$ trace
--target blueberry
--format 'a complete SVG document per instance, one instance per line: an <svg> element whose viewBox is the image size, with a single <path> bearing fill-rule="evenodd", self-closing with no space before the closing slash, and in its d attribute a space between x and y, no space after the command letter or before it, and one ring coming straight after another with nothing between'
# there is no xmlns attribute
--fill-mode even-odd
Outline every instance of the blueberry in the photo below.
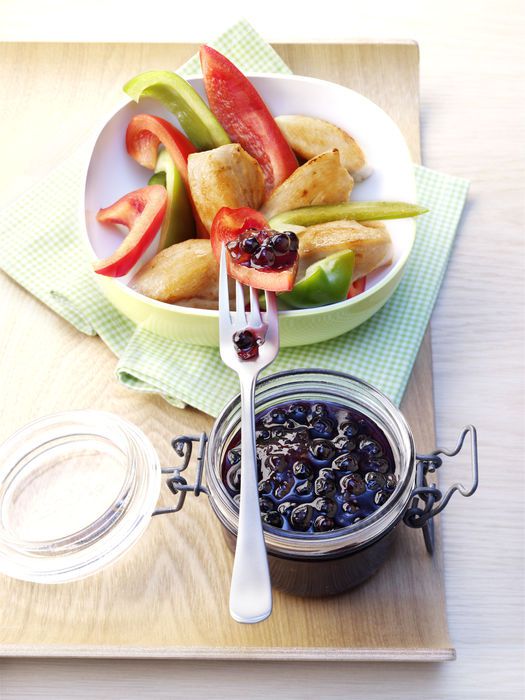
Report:
<svg viewBox="0 0 525 700"><path fill-rule="evenodd" d="M261 480L258 485L258 492L261 494L270 494L272 490L272 484L270 480L268 479L264 479L266 480Z"/></svg>
<svg viewBox="0 0 525 700"><path fill-rule="evenodd" d="M289 249L291 252L295 252L298 250L299 244L299 240L297 236L294 232L286 232L288 236L289 240Z"/></svg>
<svg viewBox="0 0 525 700"><path fill-rule="evenodd" d="M386 484L386 488L389 490L393 491L395 488L397 484L397 479L395 475L393 474L387 474L385 478Z"/></svg>
<svg viewBox="0 0 525 700"><path fill-rule="evenodd" d="M350 499L352 500L345 501L342 505L342 510L346 513L354 514L360 511L360 507L358 503L355 499Z"/></svg>
<svg viewBox="0 0 525 700"><path fill-rule="evenodd" d="M386 481L383 475L375 472L367 472L364 477L367 488L372 491L378 491L386 486Z"/></svg>
<svg viewBox="0 0 525 700"><path fill-rule="evenodd" d="M281 514L274 510L262 514L262 520L267 524L274 527L281 528L283 525L283 518Z"/></svg>
<svg viewBox="0 0 525 700"><path fill-rule="evenodd" d="M334 423L330 418L326 417L320 417L312 420L310 432L313 438L321 438L330 439L333 435L335 431L335 427Z"/></svg>
<svg viewBox="0 0 525 700"><path fill-rule="evenodd" d="M263 429L259 431L257 431L257 442L261 441L266 442L271 438L271 431L267 429Z"/></svg>
<svg viewBox="0 0 525 700"><path fill-rule="evenodd" d="M351 452L355 450L356 446L355 441L349 439L344 436L339 436L333 440L335 447L339 450L343 452Z"/></svg>
<svg viewBox="0 0 525 700"><path fill-rule="evenodd" d="M374 503L378 506L380 506L384 504L388 499L390 495L386 491L382 490L380 490L375 493L374 498Z"/></svg>
<svg viewBox="0 0 525 700"><path fill-rule="evenodd" d="M286 421L286 414L284 410L280 408L276 408L271 411L270 416L272 422L278 424L283 425Z"/></svg>
<svg viewBox="0 0 525 700"><path fill-rule="evenodd" d="M269 246L264 245L252 256L251 260L252 266L259 269L266 268L270 268L274 266L275 260L275 253L271 250Z"/></svg>
<svg viewBox="0 0 525 700"><path fill-rule="evenodd" d="M300 504L293 509L290 516L290 523L293 528L299 531L306 531L310 526L313 515L313 508L307 504Z"/></svg>
<svg viewBox="0 0 525 700"><path fill-rule="evenodd" d="M365 482L362 477L358 474L351 473L351 474L343 476L340 482L341 491L346 492L349 494L357 496L362 494L365 492L366 488Z"/></svg>
<svg viewBox="0 0 525 700"><path fill-rule="evenodd" d="M271 499L264 497L260 497L259 500L259 505L261 513L265 513L273 509L274 505Z"/></svg>
<svg viewBox="0 0 525 700"><path fill-rule="evenodd" d="M310 479L313 475L313 471L312 467L308 461L304 459L300 459L295 462L292 467L294 475L301 480L306 479Z"/></svg>
<svg viewBox="0 0 525 700"><path fill-rule="evenodd" d="M384 474L388 472L390 466L387 460L382 458L371 458L366 462L365 467L368 470Z"/></svg>
<svg viewBox="0 0 525 700"><path fill-rule="evenodd" d="M286 501L278 505L277 509L280 514L289 519L292 509L296 507L297 503L290 501Z"/></svg>
<svg viewBox="0 0 525 700"><path fill-rule="evenodd" d="M245 351L250 350L257 346L257 339L254 333L248 330L244 330L236 332L233 336L233 342L237 349L241 351Z"/></svg>
<svg viewBox="0 0 525 700"><path fill-rule="evenodd" d="M320 515L315 519L314 524L314 530L320 532L326 532L335 529L335 523L333 519L324 515Z"/></svg>
<svg viewBox="0 0 525 700"><path fill-rule="evenodd" d="M287 467L287 460L284 454L274 454L267 457L264 464L265 468L275 471L280 472L284 471Z"/></svg>
<svg viewBox="0 0 525 700"><path fill-rule="evenodd" d="M242 242L242 248L247 254L252 255L260 249L260 245L256 237L252 236L245 238Z"/></svg>
<svg viewBox="0 0 525 700"><path fill-rule="evenodd" d="M383 453L381 447L378 442L371 438L365 437L360 440L358 446L360 451L370 457L381 457Z"/></svg>
<svg viewBox="0 0 525 700"><path fill-rule="evenodd" d="M241 473L240 464L232 467L228 471L226 477L227 484L230 489L234 491L240 491Z"/></svg>
<svg viewBox="0 0 525 700"><path fill-rule="evenodd" d="M317 496L329 496L334 494L336 490L335 482L327 476L319 476L315 481L314 489Z"/></svg>
<svg viewBox="0 0 525 700"><path fill-rule="evenodd" d="M297 494L302 497L311 496L313 495L313 483L311 480L307 480L296 486L295 490Z"/></svg>
<svg viewBox="0 0 525 700"><path fill-rule="evenodd" d="M313 508L319 512L331 518L334 517L337 512L337 504L332 500L328 498L324 497L319 497L314 500L312 504Z"/></svg>
<svg viewBox="0 0 525 700"><path fill-rule="evenodd" d="M312 409L313 416L325 416L328 414L328 410L325 404L321 403L315 403L317 404L313 404Z"/></svg>
<svg viewBox="0 0 525 700"><path fill-rule="evenodd" d="M308 408L305 404L298 403L296 404L291 404L288 408L288 415L290 418L298 423L302 424L306 423L307 418Z"/></svg>
<svg viewBox="0 0 525 700"><path fill-rule="evenodd" d="M277 255L283 255L289 252L290 244L290 239L288 235L284 233L278 233L269 238L269 244L273 249Z"/></svg>
<svg viewBox="0 0 525 700"><path fill-rule="evenodd" d="M353 456L347 453L343 453L334 459L332 463L332 468L336 470L348 472L356 472L359 467L358 460Z"/></svg>
<svg viewBox="0 0 525 700"><path fill-rule="evenodd" d="M277 500L280 500L285 497L289 494L291 490L294 482L290 479L286 479L278 483L275 487L274 491L274 495Z"/></svg>
<svg viewBox="0 0 525 700"><path fill-rule="evenodd" d="M326 461L330 460L334 457L335 453L335 448L331 442L323 439L314 439L309 446L309 451L317 460L322 461Z"/></svg>
<svg viewBox="0 0 525 700"><path fill-rule="evenodd" d="M348 438L352 438L356 436L359 431L359 427L355 421L350 420L341 424L340 428L344 436Z"/></svg>
<svg viewBox="0 0 525 700"><path fill-rule="evenodd" d="M240 448L234 448L230 450L229 450L226 457L227 459L228 464L232 465L232 466L239 463L241 458Z"/></svg>

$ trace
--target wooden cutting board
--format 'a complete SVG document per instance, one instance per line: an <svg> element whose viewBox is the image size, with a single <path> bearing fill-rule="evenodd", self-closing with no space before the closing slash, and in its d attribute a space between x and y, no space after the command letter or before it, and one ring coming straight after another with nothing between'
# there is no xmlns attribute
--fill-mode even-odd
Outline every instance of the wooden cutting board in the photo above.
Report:
<svg viewBox="0 0 525 700"><path fill-rule="evenodd" d="M182 513L154 518L139 544L123 559L104 572L77 583L58 586L33 585L0 576L0 654L14 656L158 657L172 658L402 660L439 661L454 658L447 629L439 526L437 552L433 558L427 555L420 532L403 529L391 557L377 575L353 592L329 599L307 600L275 592L273 616L255 627L236 624L228 615L228 594L232 557L224 542L217 522L205 498L189 498ZM86 137L98 120L120 99L120 86L136 72L156 68L175 69L195 52L196 45L79 44L5 44L0 47L0 110L4 140L0 180L1 204L33 183ZM192 409L176 410L159 398L127 391L114 380L115 359L99 339L81 335L5 276L0 275L0 335L3 345L0 368L2 378L0 440L32 418L60 410L90 407L112 411L138 424L150 438L165 464L171 463L170 438L177 434L210 429L212 419ZM419 162L418 46L412 43L278 46L274 47L295 73L327 79L349 86L375 101L399 124L415 160ZM402 408L413 430L420 453L435 446L430 341L427 333Z"/></svg>

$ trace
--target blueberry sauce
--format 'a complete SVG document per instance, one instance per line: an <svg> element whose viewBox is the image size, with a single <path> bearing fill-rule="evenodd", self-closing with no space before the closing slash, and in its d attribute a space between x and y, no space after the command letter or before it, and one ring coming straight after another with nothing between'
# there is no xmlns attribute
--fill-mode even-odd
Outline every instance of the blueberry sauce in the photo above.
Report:
<svg viewBox="0 0 525 700"><path fill-rule="evenodd" d="M259 502L262 520L270 525L287 530L312 533L332 531L349 526L371 515L389 499L397 484L394 457L386 436L374 422L362 413L339 404L302 401L277 405L256 416L256 442L258 473ZM240 488L240 431L231 439L222 466L222 480L230 496L238 503Z"/></svg>
<svg viewBox="0 0 525 700"><path fill-rule="evenodd" d="M248 229L237 238L227 243L226 247L233 261L238 264L264 271L279 271L292 267L297 259L298 252L298 238L294 232L278 232L271 229Z"/></svg>
<svg viewBox="0 0 525 700"><path fill-rule="evenodd" d="M245 360L253 359L258 357L258 349L260 342L254 332L249 329L244 329L246 330L238 331L233 335L233 343L240 359Z"/></svg>

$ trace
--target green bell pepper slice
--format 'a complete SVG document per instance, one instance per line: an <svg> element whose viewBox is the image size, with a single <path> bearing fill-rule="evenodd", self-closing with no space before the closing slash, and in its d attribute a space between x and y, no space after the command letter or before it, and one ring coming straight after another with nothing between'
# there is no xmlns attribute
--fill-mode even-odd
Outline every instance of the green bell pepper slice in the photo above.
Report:
<svg viewBox="0 0 525 700"><path fill-rule="evenodd" d="M163 171L158 171L153 174L148 181L148 185L161 185L166 188L166 173Z"/></svg>
<svg viewBox="0 0 525 700"><path fill-rule="evenodd" d="M230 143L230 139L224 129L206 104L190 84L180 76L170 71L146 71L129 80L122 89L137 103L141 97L151 97L158 100L163 104L177 117L182 128L197 150L209 150Z"/></svg>
<svg viewBox="0 0 525 700"><path fill-rule="evenodd" d="M292 291L280 294L278 298L293 308L308 308L332 304L346 299L351 282L355 257L354 252L350 250L345 250L333 254L313 264L306 269L305 277L296 283Z"/></svg>
<svg viewBox="0 0 525 700"><path fill-rule="evenodd" d="M168 198L166 210L161 228L158 251L185 240L194 236L195 230L195 223L183 180L175 166L172 158L166 150L162 149L159 153L154 173L147 184L160 184L166 187Z"/></svg>
<svg viewBox="0 0 525 700"><path fill-rule="evenodd" d="M303 207L276 215L269 222L269 226L276 230L285 230L286 226L291 224L309 227L313 225L345 219L349 220L362 221L393 219L412 217L425 213L429 210L417 205L401 202L374 201L362 202L356 201L330 205L323 205Z"/></svg>

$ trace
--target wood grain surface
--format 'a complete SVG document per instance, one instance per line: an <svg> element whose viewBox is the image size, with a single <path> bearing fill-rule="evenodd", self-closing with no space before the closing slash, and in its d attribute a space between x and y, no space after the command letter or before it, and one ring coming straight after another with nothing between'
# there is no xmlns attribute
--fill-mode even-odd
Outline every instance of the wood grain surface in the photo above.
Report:
<svg viewBox="0 0 525 700"><path fill-rule="evenodd" d="M4 655L40 655L241 658L278 659L285 652L288 659L338 659L441 660L454 657L447 631L440 551L432 560L424 550L421 533L402 529L386 566L369 582L347 595L314 601L275 593L272 618L256 626L240 626L230 619L227 608L231 560L215 518L204 498L188 500L184 511L172 517L155 518L138 545L121 561L94 577L65 586L40 586L0 577L0 649ZM157 398L128 392L112 379L115 361L100 341L80 335L7 279L2 278L4 335L11 341L2 359L1 374L5 377L2 406L18 406L0 426L3 436L30 418L55 410L84 406L114 411L143 427L166 464L170 462L169 445L172 435L209 429L213 421L193 410L178 411ZM119 98L119 87L129 75L155 67L175 68L196 51L196 45L4 45L1 50L4 85L14 78L11 68L17 65L16 78L28 87L22 94L8 87L6 93L17 94L18 106L9 100L13 115L29 114L28 100L44 101L44 91L60 83L52 107L75 136L103 116L107 103ZM419 160L418 49L414 43L362 45L279 46L275 47L295 73L328 78L359 90L388 111L405 134L415 160ZM426 342L403 406L421 451L434 446L430 345ZM28 335L34 338L46 336L46 360L23 346ZM56 133L56 115L43 111L38 129L47 135ZM13 177L22 148L15 138L14 157L6 171ZM36 66L45 67L47 87L34 79ZM37 373L41 384L37 398L32 390ZM90 110L78 110L78 104L90 105Z"/></svg>
<svg viewBox="0 0 525 700"><path fill-rule="evenodd" d="M453 445L459 426L470 421L479 427L482 476L479 492L473 500L452 502L443 518L446 588L451 635L458 654L455 664L395 664L284 663L196 661L0 659L0 697L5 698L194 698L263 699L285 692L289 699L342 698L457 700L516 700L524 695L523 540L524 363L523 260L524 171L523 4L518 0L443 0L439 3L382 0L359 6L325 0L323 13L295 12L293 20L276 22L277 2L249 8L239 1L202 12L201 4L171 22L159 22L157 15L123 15L117 0L79 2L61 8L60 17L49 15L49 2L6 0L0 6L0 38L8 40L156 40L160 39L203 41L245 13L267 39L311 41L372 37L412 37L420 41L423 162L430 167L471 179L470 197L432 321L437 432L439 445ZM6 165L2 181L2 198L8 199L39 178L84 138L56 111L61 128L45 139L29 114L15 114L21 96L3 93L2 116L32 128L27 134L0 131L0 140ZM35 375L29 382L22 367L17 370L17 351L3 335L2 352L8 354L8 371L35 400L34 411L61 406L46 403L39 362L31 364ZM67 341L57 359L54 346L37 345L43 368L58 377L60 362L72 371L78 346ZM1 413L6 433L28 415L15 403ZM27 294L19 315L44 312ZM60 322L50 315L44 324L46 339L55 335ZM28 139L34 158L22 164L17 151ZM83 405L90 373L78 378L79 406ZM111 372L110 358L99 360L99 370ZM21 94L25 86L13 76L8 79ZM53 112L54 89L44 106ZM130 394L121 392L119 403L125 406ZM502 455L502 434L508 438ZM87 115L93 106L83 103ZM12 318L7 331L18 323ZM35 336L28 332L26 344Z"/></svg>

